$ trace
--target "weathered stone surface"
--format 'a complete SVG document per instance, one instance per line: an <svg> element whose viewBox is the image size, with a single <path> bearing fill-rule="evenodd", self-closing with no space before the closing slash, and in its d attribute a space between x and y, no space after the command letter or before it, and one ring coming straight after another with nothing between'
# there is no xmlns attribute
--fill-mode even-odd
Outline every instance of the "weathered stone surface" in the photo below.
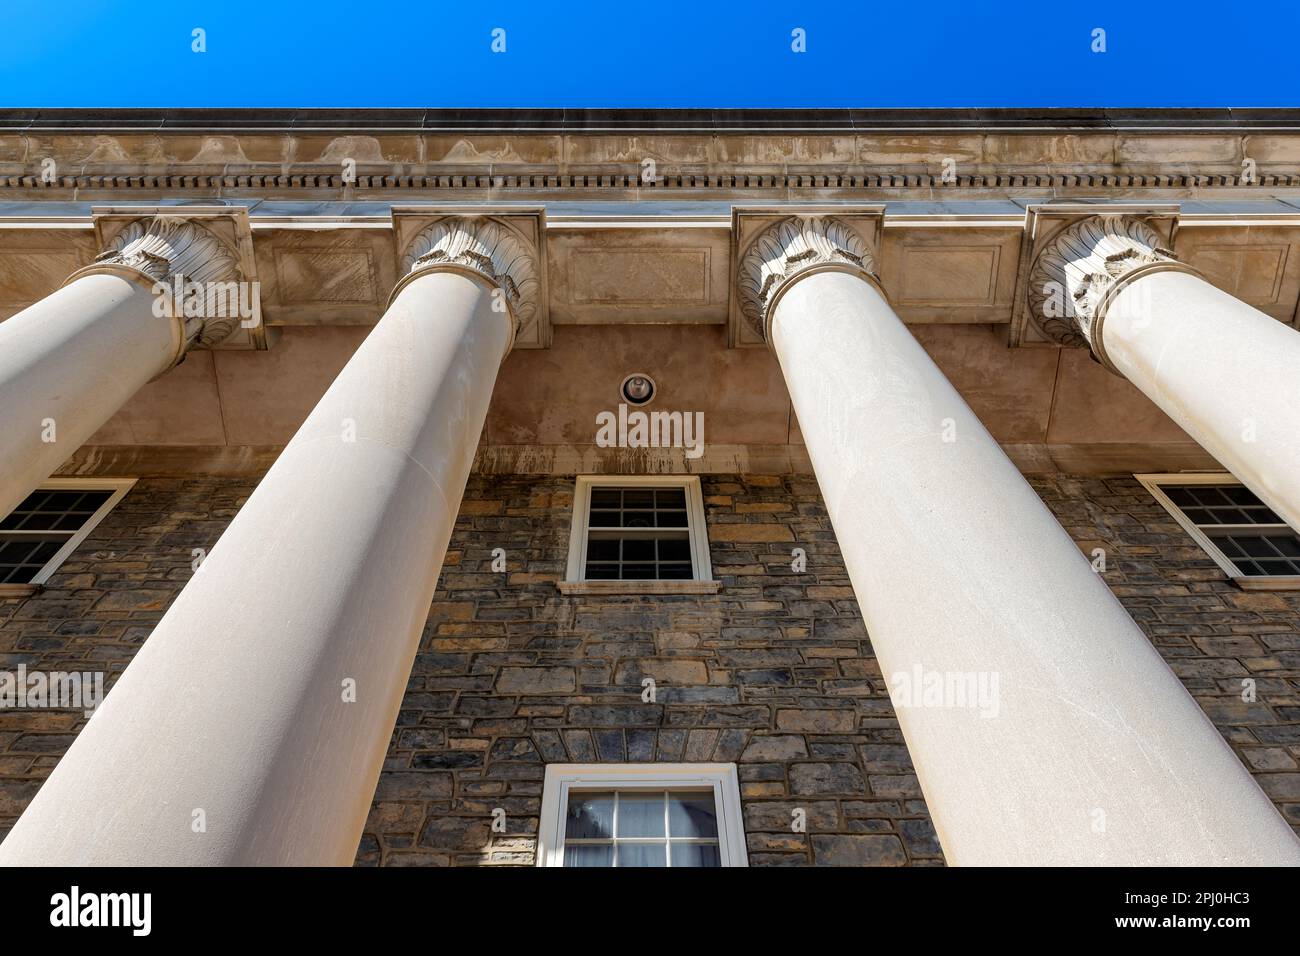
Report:
<svg viewBox="0 0 1300 956"><path fill-rule="evenodd" d="M813 835L812 840L814 861L816 865L829 866L901 866L906 864L907 856L898 837L890 835Z"/></svg>
<svg viewBox="0 0 1300 956"><path fill-rule="evenodd" d="M499 673L495 687L497 693L510 694L571 694L576 688L576 671L570 667L503 667Z"/></svg>
<svg viewBox="0 0 1300 956"><path fill-rule="evenodd" d="M741 761L752 762L785 761L808 757L807 746L803 737L794 735L755 735L741 757Z"/></svg>
<svg viewBox="0 0 1300 956"><path fill-rule="evenodd" d="M831 793L861 796L867 793L865 779L860 769L852 763L801 763L790 767L790 777L792 793L798 795L826 794Z"/></svg>
<svg viewBox="0 0 1300 956"><path fill-rule="evenodd" d="M822 734L832 734L851 733L855 730L856 712L848 709L832 710L798 710L778 709L776 717L776 725L780 730Z"/></svg>

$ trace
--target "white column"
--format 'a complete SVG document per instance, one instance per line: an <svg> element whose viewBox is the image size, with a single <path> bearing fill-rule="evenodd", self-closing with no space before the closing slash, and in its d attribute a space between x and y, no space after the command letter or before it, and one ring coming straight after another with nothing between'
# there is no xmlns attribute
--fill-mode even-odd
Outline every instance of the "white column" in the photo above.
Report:
<svg viewBox="0 0 1300 956"><path fill-rule="evenodd" d="M489 220L442 220L420 234L406 260L412 271L399 285L384 316L344 368L96 712L0 849L0 864L349 865L354 858L469 473L500 363L511 346L522 298L537 289L532 260L511 231Z"/></svg>
<svg viewBox="0 0 1300 956"><path fill-rule="evenodd" d="M193 344L218 342L236 327L238 316L197 315L185 318L170 296L154 294L156 282L173 288L176 275L197 283L237 281L239 275L235 259L212 232L176 216L161 216L128 225L93 265L74 274L62 288L0 324L0 515L7 514L65 461L143 385L176 364Z"/></svg>
<svg viewBox="0 0 1300 956"><path fill-rule="evenodd" d="M1001 449L901 322L875 283L870 251L851 229L830 219L781 222L753 244L741 267L746 314L763 329L779 360L844 559L948 862L960 865L1044 864L1201 865L1300 862L1300 843L1220 735Z"/></svg>
<svg viewBox="0 0 1300 956"><path fill-rule="evenodd" d="M1031 276L1031 300L1041 326L1088 344L1102 365L1128 379L1294 528L1300 526L1300 333L1213 286L1172 256L1149 225L1131 216L1092 216L1067 228L1044 247ZM1052 323L1049 310L1064 322Z"/></svg>

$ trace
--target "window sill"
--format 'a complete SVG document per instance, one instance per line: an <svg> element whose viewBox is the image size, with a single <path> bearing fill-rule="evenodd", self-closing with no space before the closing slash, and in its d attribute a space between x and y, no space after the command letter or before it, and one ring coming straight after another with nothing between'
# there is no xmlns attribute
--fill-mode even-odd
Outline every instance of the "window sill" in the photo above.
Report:
<svg viewBox="0 0 1300 956"><path fill-rule="evenodd" d="M615 595L619 594L642 595L704 594L715 594L721 589L721 582L714 580L703 581L697 580L594 580L590 581L557 581L556 586L561 593L577 595Z"/></svg>
<svg viewBox="0 0 1300 956"><path fill-rule="evenodd" d="M1231 578L1239 588L1246 591L1293 591L1300 590L1300 575L1287 575L1283 576L1240 576Z"/></svg>
<svg viewBox="0 0 1300 956"><path fill-rule="evenodd" d="M41 589L41 585L31 584L0 584L0 599L9 598L24 598L29 597L37 593Z"/></svg>

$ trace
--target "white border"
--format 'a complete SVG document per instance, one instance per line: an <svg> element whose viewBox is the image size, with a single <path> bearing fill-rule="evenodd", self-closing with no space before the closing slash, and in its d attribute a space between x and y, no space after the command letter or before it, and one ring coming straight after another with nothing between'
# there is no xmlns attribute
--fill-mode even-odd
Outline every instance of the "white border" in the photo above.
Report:
<svg viewBox="0 0 1300 956"><path fill-rule="evenodd" d="M693 476L669 475L586 475L576 477L567 568L565 583L581 583L589 581L584 576L592 487L682 487L685 491L689 537L692 559L692 581L712 582L712 573L700 478ZM616 582L633 587L658 581L658 578ZM603 584L609 579L598 579Z"/></svg>
<svg viewBox="0 0 1300 956"><path fill-rule="evenodd" d="M29 582L13 583L16 587L41 587L137 482L136 478L51 478L41 483L32 491L95 491L112 490L110 497L94 512L37 573Z"/></svg>
<svg viewBox="0 0 1300 956"><path fill-rule="evenodd" d="M1246 575L1214 544L1212 539L1184 514L1181 508L1168 497L1163 490L1162 485L1206 485L1211 484L1245 486L1229 472L1196 472L1192 473L1160 473L1138 474L1133 475L1155 499L1238 586L1246 590L1300 590L1300 575Z"/></svg>
<svg viewBox="0 0 1300 956"><path fill-rule="evenodd" d="M618 790L641 789L671 790L676 789L712 789L717 813L720 861L723 867L748 867L736 764L706 763L640 763L636 764L550 764L546 766L543 798L540 816L536 866L563 867L565 811L572 789L601 789Z"/></svg>

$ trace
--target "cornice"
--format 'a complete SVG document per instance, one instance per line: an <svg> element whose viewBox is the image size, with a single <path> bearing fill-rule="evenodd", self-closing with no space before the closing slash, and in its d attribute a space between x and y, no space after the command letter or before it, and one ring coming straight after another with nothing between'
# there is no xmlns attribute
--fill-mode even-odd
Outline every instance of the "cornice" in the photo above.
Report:
<svg viewBox="0 0 1300 956"><path fill-rule="evenodd" d="M85 132L152 131L162 133L298 132L381 133L395 132L602 133L668 132L709 134L730 133L933 132L968 130L1011 133L1069 130L1235 132L1300 130L1300 109L1280 108L1208 109L1139 108L1135 109L1039 108L792 109L423 109L10 109L0 110L0 132L81 131Z"/></svg>

